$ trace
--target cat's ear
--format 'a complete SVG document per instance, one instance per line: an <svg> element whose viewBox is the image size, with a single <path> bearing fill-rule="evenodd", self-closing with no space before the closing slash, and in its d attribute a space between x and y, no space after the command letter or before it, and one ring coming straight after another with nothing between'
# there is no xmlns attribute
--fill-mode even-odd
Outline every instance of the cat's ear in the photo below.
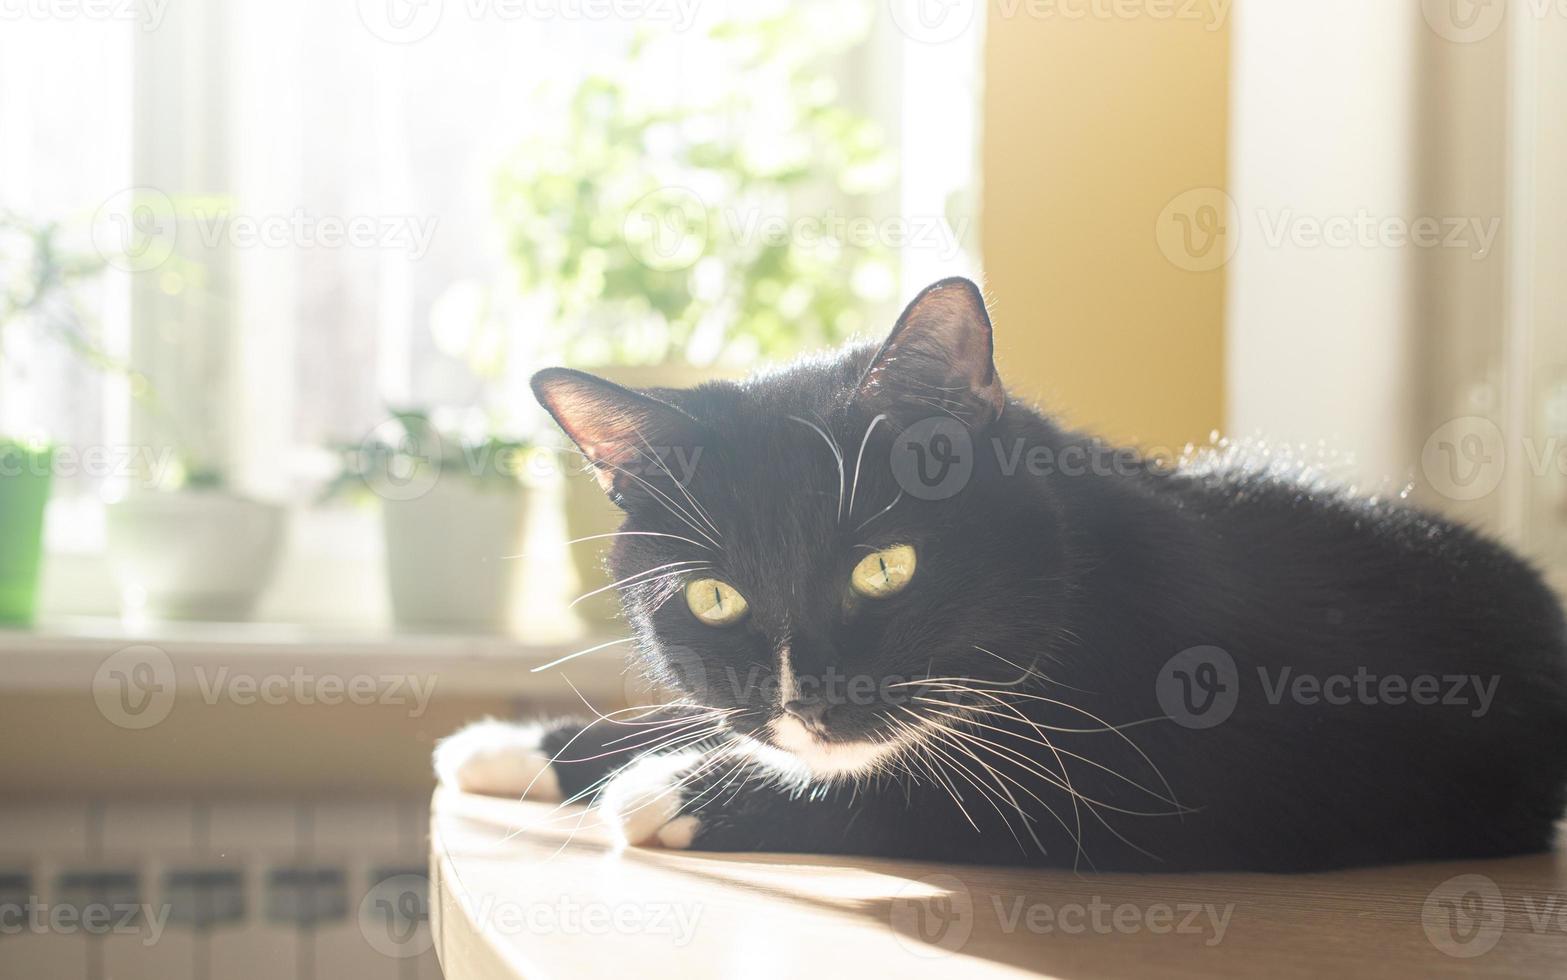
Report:
<svg viewBox="0 0 1567 980"><path fill-rule="evenodd" d="M857 383L855 400L871 409L924 406L951 414L975 429L1000 416L1006 395L994 366L992 327L979 287L966 278L947 278L925 288L906 306L891 333Z"/></svg>
<svg viewBox="0 0 1567 980"><path fill-rule="evenodd" d="M698 443L700 425L688 414L669 403L583 372L562 368L549 368L534 374L530 384L537 399L584 454L603 490L619 502L641 482L664 477L675 479L667 463L673 452L681 459L695 459L678 451Z"/></svg>

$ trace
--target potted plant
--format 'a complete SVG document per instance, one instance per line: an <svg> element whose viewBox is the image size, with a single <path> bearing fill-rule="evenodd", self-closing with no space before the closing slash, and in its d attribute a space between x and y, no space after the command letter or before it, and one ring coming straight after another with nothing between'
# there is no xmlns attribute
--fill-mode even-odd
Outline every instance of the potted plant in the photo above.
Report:
<svg viewBox="0 0 1567 980"><path fill-rule="evenodd" d="M682 56L675 38L644 35L632 43L626 57L563 92L546 88L538 97L559 109L538 116L555 124L530 135L498 177L497 212L506 233L515 285L548 328L543 357L593 371L634 388L681 387L807 347L834 345L859 330L865 305L890 299L897 283L888 239L859 219L893 179L892 161L878 130L867 118L840 104L826 64L841 48L860 42L869 26L868 6L804 4L762 17L739 17L712 26L701 48L715 75L737 81L692 91L646 82ZM565 510L572 552L585 591L605 583L600 557L619 516L592 481L583 475L568 480ZM584 605L593 619L612 614L617 606L611 593ZM834 20L832 31L820 30L823 11Z"/></svg>
<svg viewBox="0 0 1567 980"><path fill-rule="evenodd" d="M165 620L241 621L249 619L276 573L287 528L287 509L279 504L257 500L233 490L219 469L184 463L168 474L145 474L134 491L107 505L106 522L109 566L119 586L123 610L127 616Z"/></svg>
<svg viewBox="0 0 1567 980"><path fill-rule="evenodd" d="M379 501L382 516L388 588L396 624L405 629L469 632L508 632L515 628L520 605L528 494L522 475L531 443L449 423L422 410L401 410L358 445L339 448L344 464L329 493L350 489Z"/></svg>
<svg viewBox="0 0 1567 980"><path fill-rule="evenodd" d="M109 363L92 342L76 302L77 287L99 275L106 264L99 255L74 250L65 244L64 226L56 222L32 222L13 212L0 210L0 337L0 384L4 384L4 343L9 330L25 327L44 331L92 363ZM44 516L52 485L54 446L46 439L7 433L0 427L0 543L0 625L29 625L35 616L42 559Z"/></svg>

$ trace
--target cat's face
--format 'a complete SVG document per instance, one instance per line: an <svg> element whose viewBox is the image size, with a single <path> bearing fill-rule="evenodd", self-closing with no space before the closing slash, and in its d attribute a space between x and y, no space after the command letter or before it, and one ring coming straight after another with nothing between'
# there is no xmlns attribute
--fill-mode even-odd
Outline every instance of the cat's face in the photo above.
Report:
<svg viewBox="0 0 1567 980"><path fill-rule="evenodd" d="M692 702L722 710L728 730L829 779L886 767L930 726L950 723L956 686L1001 685L1038 663L1038 651L1022 646L1032 623L1050 615L1049 555L1056 551L1051 522L1024 508L982 448L1005 399L991 362L990 325L976 287L961 279L929 288L909 306L882 349L855 349L739 384L715 383L689 390L635 393L576 372L549 370L535 378L535 391L592 462L601 483L627 514L609 561L628 616L657 677L683 691ZM898 454L931 451L968 456L968 476L943 486L909 482L923 477L893 465ZM917 449L899 436L930 431Z"/></svg>

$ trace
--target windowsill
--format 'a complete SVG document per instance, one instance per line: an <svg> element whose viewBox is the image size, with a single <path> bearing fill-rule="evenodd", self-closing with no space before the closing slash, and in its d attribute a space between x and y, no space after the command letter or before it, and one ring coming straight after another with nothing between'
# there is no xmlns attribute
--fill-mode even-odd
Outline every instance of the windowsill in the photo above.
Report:
<svg viewBox="0 0 1567 980"><path fill-rule="evenodd" d="M535 668L616 637L608 635L580 635L563 625L541 633L537 640L498 635L418 633L370 627L330 627L275 623L152 623L134 626L110 617L55 617L28 629L0 629L0 691L88 691L105 682L100 675L108 658L130 647L150 647L145 655L156 659L161 651L177 674L227 669L255 674L287 674L302 669L319 676L381 674L416 675L436 678L442 692L482 694L492 696L571 695L563 677L589 698L618 699L623 695L621 647L612 647L556 670L534 672Z"/></svg>

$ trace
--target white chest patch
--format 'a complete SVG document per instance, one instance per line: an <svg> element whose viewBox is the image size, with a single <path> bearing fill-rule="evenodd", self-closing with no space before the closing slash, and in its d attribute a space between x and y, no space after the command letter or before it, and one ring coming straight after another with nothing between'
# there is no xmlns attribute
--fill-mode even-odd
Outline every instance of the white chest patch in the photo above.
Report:
<svg viewBox="0 0 1567 980"><path fill-rule="evenodd" d="M785 716L772 720L770 727L775 741L808 768L813 775L821 777L834 777L867 774L876 770L898 750L898 741L876 742L865 741L844 743L824 742L813 735L797 719Z"/></svg>

